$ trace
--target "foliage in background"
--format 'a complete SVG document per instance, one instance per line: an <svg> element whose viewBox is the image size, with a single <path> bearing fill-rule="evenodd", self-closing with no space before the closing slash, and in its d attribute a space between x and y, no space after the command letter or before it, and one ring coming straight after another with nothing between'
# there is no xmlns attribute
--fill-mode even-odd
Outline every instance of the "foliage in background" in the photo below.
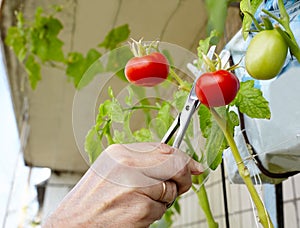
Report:
<svg viewBox="0 0 300 228"><path fill-rule="evenodd" d="M66 53L63 51L64 41L59 38L59 33L63 30L63 25L60 20L55 15L63 9L59 5L52 8L52 13L45 13L43 9L39 7L36 9L34 18L31 22L26 20L22 12L16 12L17 25L9 28L5 40L6 45L10 46L18 58L21 63L23 63L32 89L35 89L38 83L42 79L41 70L41 66L55 67L64 70L69 80L73 82L74 86L78 88L79 83L83 75L87 70L102 54L97 48L102 48L105 52L115 48L128 39L130 32L128 24L122 25L111 30L107 35L102 42L99 43L98 47L90 48L85 56L81 53L76 51ZM99 66L94 73L95 76L98 72L103 72L105 68L116 64L118 59L111 57L108 66ZM125 78L122 74L119 76Z"/></svg>

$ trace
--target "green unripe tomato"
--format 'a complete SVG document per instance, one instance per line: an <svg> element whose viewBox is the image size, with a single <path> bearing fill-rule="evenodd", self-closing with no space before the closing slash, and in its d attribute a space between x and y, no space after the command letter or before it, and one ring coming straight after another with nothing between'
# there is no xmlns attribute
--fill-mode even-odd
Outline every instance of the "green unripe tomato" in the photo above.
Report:
<svg viewBox="0 0 300 228"><path fill-rule="evenodd" d="M274 30L264 30L258 33L251 41L246 52L245 61L246 70L253 78L261 80L266 80L271 79L277 76L284 64L287 55L288 47L284 39L277 30L273 29Z"/></svg>

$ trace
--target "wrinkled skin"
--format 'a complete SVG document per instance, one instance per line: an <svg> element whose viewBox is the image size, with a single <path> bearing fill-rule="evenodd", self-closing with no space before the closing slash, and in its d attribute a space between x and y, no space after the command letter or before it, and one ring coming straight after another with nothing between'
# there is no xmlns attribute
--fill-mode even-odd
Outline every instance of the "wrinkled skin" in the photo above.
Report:
<svg viewBox="0 0 300 228"><path fill-rule="evenodd" d="M167 204L173 201L177 196L187 191L191 186L191 175L197 175L202 173L203 169L201 165L182 152L167 145L158 143L136 143L138 144L117 145L113 145L107 148L98 158L78 183L64 199L55 211L47 219L43 227L147 227L155 221L161 218L167 208ZM162 196L163 187L162 181L166 182L166 193Z"/></svg>

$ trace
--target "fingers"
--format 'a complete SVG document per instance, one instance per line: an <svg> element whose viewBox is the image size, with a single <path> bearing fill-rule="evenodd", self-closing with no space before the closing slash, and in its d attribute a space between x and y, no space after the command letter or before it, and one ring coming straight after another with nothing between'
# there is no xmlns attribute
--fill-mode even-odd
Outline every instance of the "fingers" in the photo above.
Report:
<svg viewBox="0 0 300 228"><path fill-rule="evenodd" d="M203 169L202 165L191 158L189 156L178 150L175 153L181 154L179 156L174 159L176 159L175 163L178 163L177 168L178 172L170 179L176 182L178 190L178 195L180 195L189 190L190 186L191 188L192 182L191 175L198 175L202 173L204 169Z"/></svg>
<svg viewBox="0 0 300 228"><path fill-rule="evenodd" d="M173 148L165 144L157 143L133 143L135 144L115 145L108 147L106 151L104 151L94 163L92 167L101 177L107 179L107 180L120 185L131 187L146 187L155 185L160 183L163 181L172 180L177 186L179 195L187 191L191 185L191 174L196 175L203 172L202 166L197 162L192 159L186 154L178 149Z"/></svg>
<svg viewBox="0 0 300 228"><path fill-rule="evenodd" d="M137 213L137 217L135 220L137 221L134 223L134 227L148 227L155 221L161 219L166 210L167 209L165 204L151 199L146 196L143 197L145 198L141 198L142 202L140 208L139 206L140 210L136 211Z"/></svg>
<svg viewBox="0 0 300 228"><path fill-rule="evenodd" d="M166 180L170 180L176 183L179 195L185 192L190 188L192 183L191 179L191 175L198 175L203 172L203 168L201 164L192 159L186 154L179 150L166 145L162 145L164 146L157 147L157 153L153 155L159 157L163 156L164 158L154 166L143 169L144 174L150 177L158 179L165 181Z"/></svg>
<svg viewBox="0 0 300 228"><path fill-rule="evenodd" d="M178 194L177 186L175 182L171 181L163 181L159 183L152 186L149 186L145 188L141 188L137 189L137 191L147 196L153 200L156 201L163 203L170 203L174 201Z"/></svg>

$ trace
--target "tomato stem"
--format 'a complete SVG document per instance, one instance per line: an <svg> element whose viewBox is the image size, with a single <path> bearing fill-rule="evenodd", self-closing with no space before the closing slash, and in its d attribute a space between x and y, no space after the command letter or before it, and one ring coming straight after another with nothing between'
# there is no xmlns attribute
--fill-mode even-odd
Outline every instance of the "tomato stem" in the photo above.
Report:
<svg viewBox="0 0 300 228"><path fill-rule="evenodd" d="M245 165L241 156L239 152L233 137L230 131L227 127L227 123L217 112L214 108L211 108L210 110L214 118L223 132L226 139L231 149L232 153L233 156L238 167L238 171L244 182L247 188L256 207L258 215L259 221L263 226L265 228L274 228L272 221L270 219L268 212L267 212L263 203L252 181L249 170L248 169Z"/></svg>
<svg viewBox="0 0 300 228"><path fill-rule="evenodd" d="M258 31L262 31L263 29L260 25L256 18L255 18L253 14L248 11L244 11L244 13L248 14L252 19L253 22Z"/></svg>
<svg viewBox="0 0 300 228"><path fill-rule="evenodd" d="M264 23L265 29L268 30L273 30L274 28L269 18L267 17L262 17L262 19Z"/></svg>
<svg viewBox="0 0 300 228"><path fill-rule="evenodd" d="M179 86L179 88L189 92L190 91L190 87L187 86L187 83L186 83L178 76L174 70L170 67L169 72L172 77L178 82Z"/></svg>

